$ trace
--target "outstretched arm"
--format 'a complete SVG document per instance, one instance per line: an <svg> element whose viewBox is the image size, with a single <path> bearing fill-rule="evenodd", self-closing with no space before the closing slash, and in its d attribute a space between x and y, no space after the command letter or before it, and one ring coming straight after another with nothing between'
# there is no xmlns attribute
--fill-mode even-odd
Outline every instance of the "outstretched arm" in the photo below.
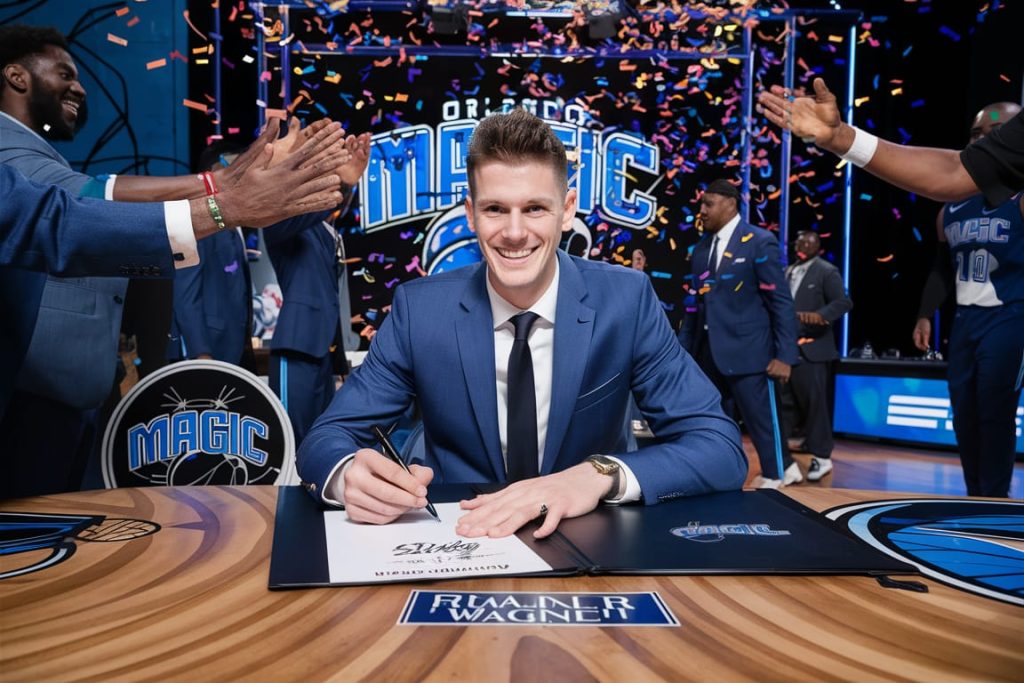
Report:
<svg viewBox="0 0 1024 683"><path fill-rule="evenodd" d="M877 138L877 147L863 168L874 175L898 187L938 201L956 201L978 193L979 189L961 162L960 151L954 150L900 145ZM848 155L859 132L855 128L842 121L836 99L820 77L813 81L814 96L790 96L789 91L778 86L772 86L769 91L760 93L758 99L762 113L773 123L818 146L839 156ZM872 137L860 131L860 136Z"/></svg>

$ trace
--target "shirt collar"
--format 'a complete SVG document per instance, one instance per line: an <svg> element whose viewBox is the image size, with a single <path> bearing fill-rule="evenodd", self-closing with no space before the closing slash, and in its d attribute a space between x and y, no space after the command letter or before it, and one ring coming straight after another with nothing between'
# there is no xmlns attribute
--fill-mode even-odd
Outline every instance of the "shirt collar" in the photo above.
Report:
<svg viewBox="0 0 1024 683"><path fill-rule="evenodd" d="M553 279L544 293L528 310L533 312L552 325L554 324L557 305L557 298L560 273L560 266L556 257L556 269ZM507 324L511 317L515 316L523 311L506 300L495 291L488 277L485 276L485 280L492 313L492 318L495 330Z"/></svg>
<svg viewBox="0 0 1024 683"><path fill-rule="evenodd" d="M729 242L734 232L740 221L740 216L737 214L721 228L717 234L712 237L718 237L719 243L722 247L724 249Z"/></svg>
<svg viewBox="0 0 1024 683"><path fill-rule="evenodd" d="M814 261L820 257L816 256L809 259L803 262L796 262L793 266L793 270L807 270L812 265Z"/></svg>
<svg viewBox="0 0 1024 683"><path fill-rule="evenodd" d="M0 110L0 115L8 119L24 129L48 145L50 143L46 140L35 131L30 128L19 120Z"/></svg>

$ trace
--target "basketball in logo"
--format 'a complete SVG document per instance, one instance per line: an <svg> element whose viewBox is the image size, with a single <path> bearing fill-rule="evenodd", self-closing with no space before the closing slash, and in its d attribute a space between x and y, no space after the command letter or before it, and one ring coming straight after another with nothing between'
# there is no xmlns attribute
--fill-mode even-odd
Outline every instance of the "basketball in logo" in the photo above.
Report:
<svg viewBox="0 0 1024 683"><path fill-rule="evenodd" d="M297 484L294 462L294 437L289 419L281 403L265 383L251 373L231 364L212 360L193 360L170 365L150 375L130 390L117 407L104 434L102 449L103 480L108 488L156 485L198 485Z"/></svg>

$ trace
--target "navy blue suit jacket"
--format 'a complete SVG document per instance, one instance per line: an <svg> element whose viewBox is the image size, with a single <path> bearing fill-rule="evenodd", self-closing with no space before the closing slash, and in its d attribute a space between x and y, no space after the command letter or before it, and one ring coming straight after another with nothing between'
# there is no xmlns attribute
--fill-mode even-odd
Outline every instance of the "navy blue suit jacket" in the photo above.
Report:
<svg viewBox="0 0 1024 683"><path fill-rule="evenodd" d="M271 349L296 351L318 358L327 355L339 329L338 272L336 262L336 245L334 229L325 225L323 220L329 213L317 213L297 217L263 230L263 239L282 291L283 303L271 342Z"/></svg>
<svg viewBox="0 0 1024 683"><path fill-rule="evenodd" d="M252 289L245 246L237 230L231 229L218 232L198 242L200 262L197 266L176 270L174 284L174 318L172 328L172 358L193 358L208 353L215 359L234 364L241 362L247 338L251 333L251 309Z"/></svg>
<svg viewBox="0 0 1024 683"><path fill-rule="evenodd" d="M646 503L741 487L748 469L736 425L721 412L719 393L677 342L646 275L626 268L581 260L559 252L560 273L554 339L552 396L541 475L563 470L594 454L616 455L636 474ZM493 325L486 285L486 265L480 264L406 283L396 289L391 312L374 338L365 360L350 376L304 440L298 454L298 470L304 482L316 484L318 498L331 471L344 456L374 443L370 425L393 423L416 398L423 414L426 464L434 469L435 481L445 483L506 482L498 427ZM631 392L657 438L656 443L627 454L623 426Z"/></svg>
<svg viewBox="0 0 1024 683"><path fill-rule="evenodd" d="M778 241L771 232L752 226L741 219L724 251L713 282L699 280L709 260L712 235L706 233L697 244L691 257L692 285L696 290L707 284L710 288L699 305L705 306L708 339L712 356L719 371L726 376L764 372L771 360L776 358L790 365L798 362L795 308L782 270ZM698 313L692 310L685 313L678 340L689 353L696 353Z"/></svg>
<svg viewBox="0 0 1024 683"><path fill-rule="evenodd" d="M12 168L0 164L0 267L0 310L4 310L5 322L0 331L0 416L5 408L33 332L47 273L65 276L170 276L174 269L162 204L126 204L87 199L77 200L60 188L32 183Z"/></svg>

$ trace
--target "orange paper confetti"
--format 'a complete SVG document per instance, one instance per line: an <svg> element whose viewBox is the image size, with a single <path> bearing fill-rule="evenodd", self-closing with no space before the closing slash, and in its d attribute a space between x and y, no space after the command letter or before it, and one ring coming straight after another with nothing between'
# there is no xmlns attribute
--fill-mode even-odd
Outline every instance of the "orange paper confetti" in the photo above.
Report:
<svg viewBox="0 0 1024 683"><path fill-rule="evenodd" d="M147 70L151 70L164 67L167 64L167 60L164 58L154 60L146 63Z"/></svg>
<svg viewBox="0 0 1024 683"><path fill-rule="evenodd" d="M107 37L108 41L116 44L122 46L127 46L128 42L126 39L122 38L111 33L108 33Z"/></svg>

